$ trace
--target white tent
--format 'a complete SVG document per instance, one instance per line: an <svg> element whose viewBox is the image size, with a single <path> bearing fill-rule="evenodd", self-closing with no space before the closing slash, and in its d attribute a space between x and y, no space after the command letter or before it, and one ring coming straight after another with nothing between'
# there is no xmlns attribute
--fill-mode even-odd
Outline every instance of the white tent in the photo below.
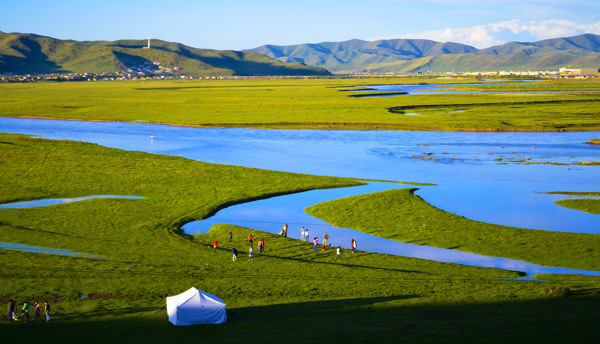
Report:
<svg viewBox="0 0 600 344"><path fill-rule="evenodd" d="M192 288L178 295L167 297L166 302L168 317L170 322L177 326L200 324L216 324L226 322L226 305L218 297L211 295L192 287Z"/></svg>

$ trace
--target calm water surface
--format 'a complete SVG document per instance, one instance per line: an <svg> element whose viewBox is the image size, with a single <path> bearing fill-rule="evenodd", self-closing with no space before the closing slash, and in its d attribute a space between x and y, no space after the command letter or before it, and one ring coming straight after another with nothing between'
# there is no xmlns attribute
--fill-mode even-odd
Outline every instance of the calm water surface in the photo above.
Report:
<svg viewBox="0 0 600 344"><path fill-rule="evenodd" d="M350 254L351 240L355 239L358 244L358 249L363 251L405 256L443 262L524 272L527 276L533 276L540 273L557 274L578 274L599 276L600 272L541 266L517 260L486 256L454 250L425 246L418 243L408 244L373 236L351 229L334 227L318 218L314 218L303 211L303 209L317 203L333 199L392 189L403 188L411 186L389 183L368 183L370 185L329 190L316 190L282 196L236 205L223 209L209 219L191 222L181 227L187 234L195 234L206 233L214 223L227 223L249 228L253 228L277 234L282 230L283 223L288 223L288 238L301 239L300 228L306 228L309 232L306 242L312 242L313 237L318 237L320 244L325 232L329 235L328 243L347 249L342 255ZM238 231L233 234L234 243L246 242L247 233ZM264 248L268 249L269 241Z"/></svg>
<svg viewBox="0 0 600 344"><path fill-rule="evenodd" d="M433 183L438 186L423 188L416 193L432 205L452 213L480 221L525 228L600 234L599 216L565 208L552 204L562 196L543 194L548 191L600 191L600 166L552 165L543 163L570 163L600 160L600 146L586 144L590 138L600 138L600 132L530 133L475 133L441 132L363 131L274 130L196 128L148 124L0 118L0 131L29 134L54 139L67 139L91 142L110 147L179 156L202 161L301 173L361 178ZM511 163L504 165L498 163L499 157L505 161L525 161L536 164L526 165Z"/></svg>
<svg viewBox="0 0 600 344"><path fill-rule="evenodd" d="M600 216L556 206L553 202L566 196L543 194L547 191L600 191L600 166L554 165L546 163L571 163L600 160L600 147L587 144L588 139L600 137L600 132L534 133L470 133L446 132L356 131L224 129L181 127L151 124L0 118L0 132L24 133L54 139L67 139L91 142L110 147L179 156L214 163L228 164L292 172L371 179L393 180L432 183L437 185L421 187L417 194L436 207L469 218L486 222L525 228L600 234ZM294 224L307 224L311 231L321 231L311 227L316 219L294 220ZM276 227L281 227L281 220L269 221L269 214L260 216L260 222L273 222ZM366 241L361 239L359 249L366 249ZM340 237L341 244L344 248L349 239ZM319 198L313 198L308 205L320 202ZM522 165L521 161L535 164ZM331 193L329 199L338 197Z"/></svg>
<svg viewBox="0 0 600 344"><path fill-rule="evenodd" d="M48 206L53 205L64 204L81 201L92 199L103 198L113 198L117 199L121 198L130 199L143 199L143 197L133 196L106 195L93 195L91 196L87 196L75 198L46 199L30 201L19 202L3 204L0 204L0 209L12 209L27 208Z"/></svg>

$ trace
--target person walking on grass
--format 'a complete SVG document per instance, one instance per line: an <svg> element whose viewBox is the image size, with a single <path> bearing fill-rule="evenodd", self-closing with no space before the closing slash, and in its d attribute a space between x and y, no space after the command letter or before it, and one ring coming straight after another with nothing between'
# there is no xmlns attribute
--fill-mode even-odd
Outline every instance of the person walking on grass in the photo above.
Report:
<svg viewBox="0 0 600 344"><path fill-rule="evenodd" d="M40 306L38 302L36 300L34 303L34 308L35 316L37 321L41 320L40 314L41 312Z"/></svg>
<svg viewBox="0 0 600 344"><path fill-rule="evenodd" d="M249 234L248 236L248 240L249 246L253 246L253 238L252 234Z"/></svg>
<svg viewBox="0 0 600 344"><path fill-rule="evenodd" d="M51 318L50 313L50 306L46 300L45 302L45 307L46 321L50 321Z"/></svg>
<svg viewBox="0 0 600 344"><path fill-rule="evenodd" d="M228 239L231 244L233 241L233 237L231 228L228 233Z"/></svg>
<svg viewBox="0 0 600 344"><path fill-rule="evenodd" d="M258 247L259 253L264 253L264 239L261 239L259 242Z"/></svg>
<svg viewBox="0 0 600 344"><path fill-rule="evenodd" d="M315 236L313 240L314 248L314 252L317 252L318 244L318 238L316 237Z"/></svg>
<svg viewBox="0 0 600 344"><path fill-rule="evenodd" d="M25 301L22 308L24 320L28 323L29 321L29 315L30 305Z"/></svg>
<svg viewBox="0 0 600 344"><path fill-rule="evenodd" d="M237 249L236 249L235 245L233 245L232 250L232 255L233 261L237 261L238 253Z"/></svg>
<svg viewBox="0 0 600 344"><path fill-rule="evenodd" d="M217 252L216 251L218 247L218 239L216 239L213 243L213 254Z"/></svg>
<svg viewBox="0 0 600 344"><path fill-rule="evenodd" d="M337 248L337 255L336 259L339 260L341 260L341 248L339 245Z"/></svg>
<svg viewBox="0 0 600 344"><path fill-rule="evenodd" d="M249 261L252 261L253 259L253 247L251 246L250 245L248 253L248 257Z"/></svg>
<svg viewBox="0 0 600 344"><path fill-rule="evenodd" d="M15 304L13 300L11 299L8 304L8 320L9 322L13 322L14 320L14 312Z"/></svg>
<svg viewBox="0 0 600 344"><path fill-rule="evenodd" d="M356 251L357 245L355 240L353 238L351 241L351 245L352 253L356 253Z"/></svg>

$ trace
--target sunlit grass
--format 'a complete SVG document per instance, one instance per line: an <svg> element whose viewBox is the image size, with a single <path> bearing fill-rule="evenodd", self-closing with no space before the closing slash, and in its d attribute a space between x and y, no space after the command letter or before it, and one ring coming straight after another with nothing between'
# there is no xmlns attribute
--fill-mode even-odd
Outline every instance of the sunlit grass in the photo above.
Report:
<svg viewBox="0 0 600 344"><path fill-rule="evenodd" d="M478 83L473 79L391 78L339 79L298 78L298 79L159 81L95 82L0 84L0 116L18 116L115 121L146 121L153 123L218 127L286 128L425 130L533 131L600 130L600 96L596 93L571 91L600 90L598 80L555 80L536 83L508 83L501 85L460 86L466 89L485 92L478 94L401 95L394 97L350 97L354 94L346 91L357 85L443 83ZM423 116L404 116L401 109L409 109ZM570 91L567 93L519 93L517 92L536 91Z"/></svg>

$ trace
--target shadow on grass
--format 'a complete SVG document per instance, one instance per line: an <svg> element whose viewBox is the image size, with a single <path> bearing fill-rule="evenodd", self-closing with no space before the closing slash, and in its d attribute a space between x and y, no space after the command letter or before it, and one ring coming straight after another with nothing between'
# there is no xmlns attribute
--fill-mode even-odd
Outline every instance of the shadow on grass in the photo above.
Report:
<svg viewBox="0 0 600 344"><path fill-rule="evenodd" d="M176 327L169 323L164 308L157 312L149 307L144 309L129 308L78 315L74 313L69 315L72 321L58 315L56 321L10 324L5 320L0 325L0 331L4 338L42 338L45 343L64 343L79 338L87 343L176 343L180 342L223 343L259 342L264 343L311 343L315 342L336 343L575 343L597 343L600 331L597 325L600 296L542 299L527 301L468 304L413 304L418 296L409 294L396 296L293 303L228 309L228 320L226 324Z"/></svg>

